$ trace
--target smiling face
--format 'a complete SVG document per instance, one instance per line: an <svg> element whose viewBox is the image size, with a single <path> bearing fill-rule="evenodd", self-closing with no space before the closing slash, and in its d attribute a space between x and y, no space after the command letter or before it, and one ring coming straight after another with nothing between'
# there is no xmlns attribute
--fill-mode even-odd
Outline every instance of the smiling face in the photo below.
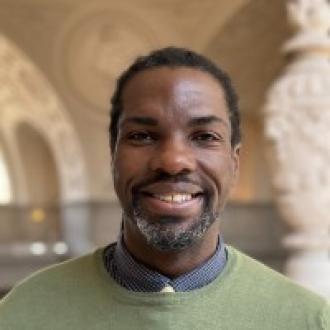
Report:
<svg viewBox="0 0 330 330"><path fill-rule="evenodd" d="M113 174L115 189L124 211L124 235L128 241L132 235L137 235L149 245L161 250L180 250L207 236L209 230L223 207L237 176L239 146L231 147L231 127L224 93L218 82L210 75L197 69L185 68L170 68L164 67L140 72L129 81L123 92L123 108L118 124L118 139L113 155Z"/></svg>

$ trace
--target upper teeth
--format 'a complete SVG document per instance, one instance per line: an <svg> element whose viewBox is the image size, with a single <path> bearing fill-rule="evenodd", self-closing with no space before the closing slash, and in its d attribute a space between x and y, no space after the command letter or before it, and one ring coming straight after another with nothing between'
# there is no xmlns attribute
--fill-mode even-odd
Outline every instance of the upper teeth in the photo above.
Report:
<svg viewBox="0 0 330 330"><path fill-rule="evenodd" d="M164 195L156 195L154 196L163 201L169 202L182 203L182 202L191 200L193 198L191 194L168 194Z"/></svg>

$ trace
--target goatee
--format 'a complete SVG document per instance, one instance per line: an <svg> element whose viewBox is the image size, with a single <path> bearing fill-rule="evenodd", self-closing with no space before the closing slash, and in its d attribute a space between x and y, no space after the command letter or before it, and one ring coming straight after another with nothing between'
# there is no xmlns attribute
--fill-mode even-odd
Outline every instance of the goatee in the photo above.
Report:
<svg viewBox="0 0 330 330"><path fill-rule="evenodd" d="M156 219L151 219L145 214L140 206L139 201L135 200L133 204L133 211L131 216L125 214L124 217L129 218L128 221L132 221L138 228L140 232L144 237L149 245L161 251L178 251L183 250L197 242L202 238L211 226L218 218L218 213L212 212L210 209L208 201L204 198L203 208L201 214L192 220L190 225L187 227L179 217L167 216L161 216Z"/></svg>

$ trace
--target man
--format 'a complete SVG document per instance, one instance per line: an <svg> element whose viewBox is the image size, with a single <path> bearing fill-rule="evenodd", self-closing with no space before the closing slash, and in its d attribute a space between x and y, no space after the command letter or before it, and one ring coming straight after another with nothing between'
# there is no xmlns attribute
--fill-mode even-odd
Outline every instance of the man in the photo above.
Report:
<svg viewBox="0 0 330 330"><path fill-rule="evenodd" d="M118 242L89 255L52 267L37 274L20 284L3 300L0 309L0 330L45 329L232 329L330 329L330 309L325 301L229 246L225 246L220 234L219 217L238 175L240 139L239 118L236 94L227 75L207 59L191 51L177 48L165 48L138 59L119 79L112 101L110 135L114 186L123 210L121 237Z"/></svg>

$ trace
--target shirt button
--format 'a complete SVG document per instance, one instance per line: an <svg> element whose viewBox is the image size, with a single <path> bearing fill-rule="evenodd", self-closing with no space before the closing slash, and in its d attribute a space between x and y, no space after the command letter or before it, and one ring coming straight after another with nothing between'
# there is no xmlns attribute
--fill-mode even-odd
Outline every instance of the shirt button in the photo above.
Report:
<svg viewBox="0 0 330 330"><path fill-rule="evenodd" d="M165 285L165 287L159 292L166 293L174 293L175 291L173 287L169 285Z"/></svg>

